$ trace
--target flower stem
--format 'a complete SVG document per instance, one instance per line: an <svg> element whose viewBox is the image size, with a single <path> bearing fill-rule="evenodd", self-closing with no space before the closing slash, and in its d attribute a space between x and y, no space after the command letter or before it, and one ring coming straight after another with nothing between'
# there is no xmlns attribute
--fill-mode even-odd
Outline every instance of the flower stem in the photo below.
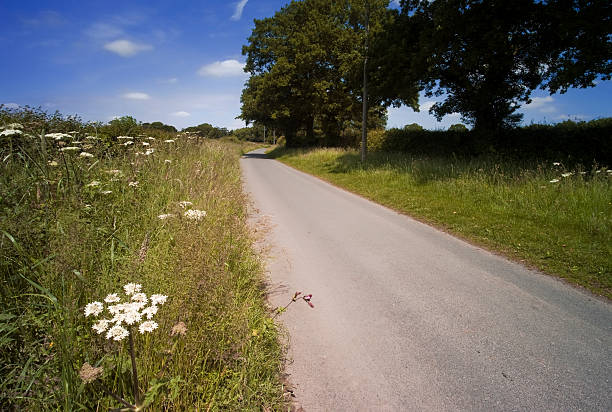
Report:
<svg viewBox="0 0 612 412"><path fill-rule="evenodd" d="M134 345L133 336L133 328L130 328L129 335L129 343L130 347L129 348L131 359L132 366L133 388L135 403L136 407L140 407L140 402L139 389L137 371L136 365Z"/></svg>

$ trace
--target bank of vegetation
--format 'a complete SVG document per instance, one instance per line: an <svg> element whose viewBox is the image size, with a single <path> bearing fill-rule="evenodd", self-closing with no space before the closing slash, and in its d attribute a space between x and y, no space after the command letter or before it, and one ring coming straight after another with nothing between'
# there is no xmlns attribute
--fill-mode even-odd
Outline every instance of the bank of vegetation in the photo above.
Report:
<svg viewBox="0 0 612 412"><path fill-rule="evenodd" d="M279 381L281 354L276 329L265 307L261 264L252 249L252 239L246 226L245 198L242 192L238 159L245 146L152 128L126 116L106 124L82 122L79 118L48 114L31 108L0 109L0 337L0 410L105 410L133 404L148 405L151 410L263 410L280 408L282 391ZM138 383L135 389L133 385L129 338L134 338ZM133 311L122 304L138 305Z"/></svg>

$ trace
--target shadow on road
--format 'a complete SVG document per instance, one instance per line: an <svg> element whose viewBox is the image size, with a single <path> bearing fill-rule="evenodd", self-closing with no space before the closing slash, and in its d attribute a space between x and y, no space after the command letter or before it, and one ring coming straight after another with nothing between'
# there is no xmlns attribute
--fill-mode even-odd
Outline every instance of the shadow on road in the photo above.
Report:
<svg viewBox="0 0 612 412"><path fill-rule="evenodd" d="M245 158L250 159L248 158L257 159L271 159L264 153L256 153L250 152L252 153L246 153L242 155L242 158Z"/></svg>

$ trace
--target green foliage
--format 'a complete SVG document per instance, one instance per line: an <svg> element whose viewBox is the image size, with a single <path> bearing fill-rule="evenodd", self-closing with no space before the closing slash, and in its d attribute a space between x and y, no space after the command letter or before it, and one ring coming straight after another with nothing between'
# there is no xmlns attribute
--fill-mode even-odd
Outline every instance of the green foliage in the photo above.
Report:
<svg viewBox="0 0 612 412"><path fill-rule="evenodd" d="M384 152L372 153L365 164L361 163L359 154L356 150L325 149L301 150L277 149L271 155L299 169L314 174L339 186L397 210L406 213L477 243L585 287L596 293L612 299L612 173L597 165L592 168L569 168L562 163L513 160L492 155L466 158L455 156L426 156Z"/></svg>
<svg viewBox="0 0 612 412"><path fill-rule="evenodd" d="M300 144L316 144L315 127L319 127L323 136L329 139L340 136L348 123L360 119L361 112L360 69L363 65L365 32L364 28L365 14L364 3L360 1L332 2L321 0L293 1L270 18L255 21L255 27L242 53L247 55L246 69L251 75L241 96L242 108L241 118L246 121L259 123L282 131L289 146ZM389 1L371 0L370 5L371 32L375 33L381 28L380 21ZM295 139L300 129L306 133L300 140ZM384 117L384 111L381 107L377 112Z"/></svg>
<svg viewBox="0 0 612 412"><path fill-rule="evenodd" d="M208 123L204 123L197 126L188 127L182 130L184 132L194 133L203 138L215 139L223 137L228 135L231 133L225 128L221 128L213 126Z"/></svg>
<svg viewBox="0 0 612 412"><path fill-rule="evenodd" d="M173 126L164 124L164 123L157 121L156 122L148 123L142 123L142 129L146 131L147 130L149 129L158 130L169 133L173 133L177 132L176 128Z"/></svg>
<svg viewBox="0 0 612 412"><path fill-rule="evenodd" d="M203 143L173 133L156 140L135 136L131 145L84 138L101 125L79 124L73 119L29 109L21 111L0 110L0 124L21 123L24 133L0 140L0 275L3 286L0 291L0 405L6 410L102 410L121 405L102 391L99 383L84 384L77 374L84 362L105 368L100 382L120 396L133 399L130 375L130 360L121 349L122 342L111 342L91 330L91 322L83 316L84 304L99 300L128 282L142 283L146 293L157 292L170 296L157 318L160 327L152 335L137 335L137 361L142 393L148 392L152 410L251 410L280 408L280 351L276 330L265 307L260 264L252 250L238 160L243 146L207 140ZM184 209L178 204L185 199L194 202L193 207L208 212L204 220L196 223L183 217ZM59 141L38 132L78 131ZM178 321L186 325L185 335L170 334ZM111 127L138 123L125 118ZM162 221L157 215L171 213L175 217ZM81 150L60 150L79 145ZM95 157L79 156L85 150ZM143 146L155 150L146 155Z"/></svg>
<svg viewBox="0 0 612 412"><path fill-rule="evenodd" d="M610 32L611 6L605 2L519 0L511 2L498 1L462 0L405 0L400 11L393 11L387 21L387 29L375 40L377 53L374 57L378 70L379 92L388 103L398 104L402 102L416 108L413 90L424 90L427 97L445 96L429 110L439 119L450 113L460 113L463 120L476 128L490 132L516 126L523 116L515 111L524 103L528 103L532 91L539 87L555 92L572 86L585 87L593 86L595 78L609 79L612 72Z"/></svg>

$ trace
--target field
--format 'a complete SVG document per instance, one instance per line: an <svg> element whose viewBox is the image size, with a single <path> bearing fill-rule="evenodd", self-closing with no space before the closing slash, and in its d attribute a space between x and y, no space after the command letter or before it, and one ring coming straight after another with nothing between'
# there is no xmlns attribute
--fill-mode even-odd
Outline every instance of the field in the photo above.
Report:
<svg viewBox="0 0 612 412"><path fill-rule="evenodd" d="M280 379L282 353L277 331L265 303L262 266L252 248L252 237L246 225L245 197L242 192L238 159L246 144L195 139L190 136L160 133L112 137L74 119L60 119L37 113L21 113L13 119L4 112L0 161L0 242L2 287L0 298L0 410L102 410L140 403L157 410L249 410L278 409L283 403ZM117 322L130 336L99 321L116 301L152 303L136 322L128 320L128 308ZM132 377L132 353L137 367L137 388ZM100 315L96 305L107 306Z"/></svg>
<svg viewBox="0 0 612 412"><path fill-rule="evenodd" d="M341 149L324 149L296 150L277 148L270 154L289 165L320 177L332 183L481 245L607 297L612 298L612 170L597 165L587 168L574 167L569 169L559 162L516 161L488 156L473 158L411 156L407 154L378 152L369 154L367 163L362 166L357 151Z"/></svg>

